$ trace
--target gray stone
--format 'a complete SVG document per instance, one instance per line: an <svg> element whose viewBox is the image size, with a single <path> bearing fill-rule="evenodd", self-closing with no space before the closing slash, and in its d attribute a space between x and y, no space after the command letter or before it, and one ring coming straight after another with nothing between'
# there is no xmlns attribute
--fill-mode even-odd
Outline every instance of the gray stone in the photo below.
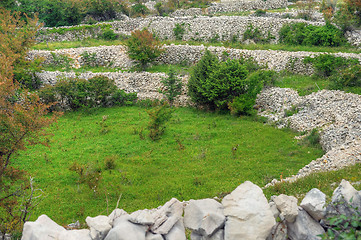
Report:
<svg viewBox="0 0 361 240"><path fill-rule="evenodd" d="M46 215L42 215L38 217L38 219L34 222L27 222L24 224L22 236L21 240L51 240L58 239L58 238L62 233L66 232L65 228L62 227L57 224L53 221L47 216Z"/></svg>
<svg viewBox="0 0 361 240"><path fill-rule="evenodd" d="M146 235L145 239L148 240L164 240L161 234L155 234L151 232L147 232Z"/></svg>
<svg viewBox="0 0 361 240"><path fill-rule="evenodd" d="M145 240L146 233L147 229L147 227L142 225L136 224L131 223L129 220L129 215L123 215L114 220L114 226L109 232L105 238L105 240L128 240L132 239L137 240Z"/></svg>
<svg viewBox="0 0 361 240"><path fill-rule="evenodd" d="M287 234L287 226L285 222L286 221L281 221L283 222L279 222L274 225L269 236L268 236L266 240L286 240L288 239Z"/></svg>
<svg viewBox="0 0 361 240"><path fill-rule="evenodd" d="M280 213L278 209L277 208L276 204L272 201L270 201L269 204L271 210L275 219L277 219L279 217Z"/></svg>
<svg viewBox="0 0 361 240"><path fill-rule="evenodd" d="M57 240L92 240L92 239L90 235L90 230L86 229L82 229L80 230L76 230L62 231Z"/></svg>
<svg viewBox="0 0 361 240"><path fill-rule="evenodd" d="M107 216L100 215L93 218L92 217L88 217L86 218L86 222L90 229L90 234L92 239L95 240L103 240L110 230L112 226L110 225L110 221L108 216Z"/></svg>
<svg viewBox="0 0 361 240"><path fill-rule="evenodd" d="M295 222L292 223L290 222L287 223L288 233L288 237L292 240L315 240L322 239L317 235L321 235L325 233L325 232L321 225L310 216L304 209L300 208L297 216Z"/></svg>
<svg viewBox="0 0 361 240"><path fill-rule="evenodd" d="M297 199L296 198L292 196L289 196L282 194L281 195L274 197L273 200L276 205L278 210L280 211L280 215L281 219L283 218L288 222L294 222L296 217L298 213Z"/></svg>
<svg viewBox="0 0 361 240"><path fill-rule="evenodd" d="M116 218L117 218L123 215L127 215L127 212L122 209L120 209L116 208L116 210L115 208L109 216L108 215L109 221L109 223L112 227L113 225L113 224Z"/></svg>
<svg viewBox="0 0 361 240"><path fill-rule="evenodd" d="M313 188L307 193L305 197L302 201L300 205L300 206L308 212L314 219L318 221L324 218L326 211L326 205L325 207L326 201L326 195L318 189L317 188Z"/></svg>
<svg viewBox="0 0 361 240"><path fill-rule="evenodd" d="M137 224L148 225L153 225L155 221L150 210L146 209L142 210L139 210L130 214L130 218L129 221L130 221Z"/></svg>
<svg viewBox="0 0 361 240"><path fill-rule="evenodd" d="M227 220L225 224L225 240L244 239L266 239L270 233L272 228L276 223L269 205L261 189L256 185L248 181L247 181L239 186L222 200L222 203L224 207L224 213L227 217Z"/></svg>
<svg viewBox="0 0 361 240"><path fill-rule="evenodd" d="M186 240L184 224L183 225L183 220L182 218L178 220L178 221L168 233L169 234L164 235L165 240Z"/></svg>
<svg viewBox="0 0 361 240"><path fill-rule="evenodd" d="M224 226L225 218L223 211L223 207L220 203L215 200L211 199L203 199L201 200L190 200L188 205L184 208L184 221L185 227L190 229L199 234L203 236L209 236L216 232L216 231Z"/></svg>
<svg viewBox="0 0 361 240"><path fill-rule="evenodd" d="M191 240L224 240L224 229L219 229L219 230L215 232L215 233L210 236L204 236L200 235L195 232L192 232L191 235Z"/></svg>
<svg viewBox="0 0 361 240"><path fill-rule="evenodd" d="M154 219L154 224L151 228L151 231L155 233L161 234L163 235L168 233L172 228L181 218L183 214L183 204L173 197L171 200L167 202L164 206L160 207L155 211L151 214Z"/></svg>

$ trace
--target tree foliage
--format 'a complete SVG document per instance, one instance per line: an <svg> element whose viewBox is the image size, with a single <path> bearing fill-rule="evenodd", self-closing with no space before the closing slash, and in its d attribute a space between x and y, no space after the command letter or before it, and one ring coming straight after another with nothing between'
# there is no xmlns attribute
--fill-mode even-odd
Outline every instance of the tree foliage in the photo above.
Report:
<svg viewBox="0 0 361 240"><path fill-rule="evenodd" d="M164 51L161 47L159 41L153 37L152 33L145 29L141 30L136 30L132 32L130 37L127 42L128 50L128 54L130 58L137 61L138 65L137 65L140 69L145 70L148 63L150 63L158 57Z"/></svg>
<svg viewBox="0 0 361 240"><path fill-rule="evenodd" d="M11 232L20 227L24 217L19 209L19 203L20 197L29 185L25 184L26 175L24 171L15 168L12 164L16 159L15 156L18 151L25 150L27 145L42 144L46 144L43 137L47 133L42 129L55 121L56 115L49 117L45 117L48 106L41 103L37 95L25 89L21 88L14 77L14 71L23 60L28 49L33 42L33 38L37 30L36 19L28 19L25 23L18 13L12 14L8 10L0 9L0 37L1 41L0 46L0 224L0 230L2 233Z"/></svg>
<svg viewBox="0 0 361 240"><path fill-rule="evenodd" d="M165 88L166 89L159 91L165 95L170 105L171 106L172 106L176 97L181 94L182 83L180 79L178 78L174 69L172 68L171 68L168 73L168 77L163 79L161 82L162 82Z"/></svg>

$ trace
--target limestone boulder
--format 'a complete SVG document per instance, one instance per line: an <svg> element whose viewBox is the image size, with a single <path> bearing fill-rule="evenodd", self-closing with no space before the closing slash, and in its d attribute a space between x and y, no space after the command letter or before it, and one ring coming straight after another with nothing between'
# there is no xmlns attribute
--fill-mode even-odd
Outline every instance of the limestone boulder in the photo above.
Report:
<svg viewBox="0 0 361 240"><path fill-rule="evenodd" d="M100 215L93 218L94 217L88 217L86 218L86 222L90 229L90 234L92 239L95 240L103 240L108 233L112 227L110 223L110 220L108 216L107 216Z"/></svg>
<svg viewBox="0 0 361 240"><path fill-rule="evenodd" d="M21 240L49 240L58 239L61 234L65 232L66 232L65 228L61 227L47 216L46 215L42 215L38 217L38 219L34 222L27 222L24 224L22 236Z"/></svg>
<svg viewBox="0 0 361 240"><path fill-rule="evenodd" d="M109 224L112 226L113 226L114 220L119 217L123 215L125 215L128 213L122 209L120 209L116 208L116 210L115 208L109 216L108 215L109 220Z"/></svg>
<svg viewBox="0 0 361 240"><path fill-rule="evenodd" d="M115 220L113 225L114 225L105 238L105 240L128 240L132 239L137 240L145 240L146 238L146 234L147 228L146 226L132 223L129 220L129 215L122 215Z"/></svg>
<svg viewBox="0 0 361 240"><path fill-rule="evenodd" d="M278 210L280 211L280 215L281 219L283 218L288 222L294 222L296 217L298 213L297 199L296 198L292 196L289 196L282 194L278 196L277 196L272 199L276 205Z"/></svg>
<svg viewBox="0 0 361 240"><path fill-rule="evenodd" d="M190 229L194 232L202 236L210 236L214 233L219 229L223 227L226 219L223 213L223 205L215 200L213 199L204 199L200 200L190 200L188 205L184 208L184 221L185 227Z"/></svg>
<svg viewBox="0 0 361 240"><path fill-rule="evenodd" d="M249 239L251 240L266 239L270 233L272 228L276 223L267 200L264 195L262 189L256 185L248 181L247 181L239 186L222 200L222 204L224 207L224 213L227 217L225 225L225 239L228 240L241 239L245 240Z"/></svg>
<svg viewBox="0 0 361 240"><path fill-rule="evenodd" d="M146 235L145 239L148 240L164 240L162 235L158 234L150 233L152 232L147 232Z"/></svg>
<svg viewBox="0 0 361 240"><path fill-rule="evenodd" d="M294 222L287 222L288 237L292 240L318 240L322 238L318 235L321 235L325 233L325 232L321 225L308 214L304 209L300 207L299 210L298 214Z"/></svg>
<svg viewBox="0 0 361 240"><path fill-rule="evenodd" d="M137 224L148 225L153 225L155 221L153 216L151 210L145 209L143 210L139 210L130 214L130 218L129 221L130 221Z"/></svg>
<svg viewBox="0 0 361 240"><path fill-rule="evenodd" d="M313 217L316 221L318 221L325 217L326 211L326 195L318 189L316 188L312 188L306 195L302 201L300 205L303 209L307 211L307 213Z"/></svg>
<svg viewBox="0 0 361 240"><path fill-rule="evenodd" d="M174 198L173 198L164 205L160 207L152 213L152 216L154 220L154 224L151 228L151 232L164 235L168 233L172 228L181 218L183 214L183 205L181 202Z"/></svg>
<svg viewBox="0 0 361 240"><path fill-rule="evenodd" d="M191 240L224 240L224 229L220 229L215 232L215 233L210 236L204 236L200 235L195 232L192 232L191 235Z"/></svg>
<svg viewBox="0 0 361 240"><path fill-rule="evenodd" d="M91 236L90 235L90 230L86 229L83 229L79 230L74 230L62 231L59 236L57 240L92 240Z"/></svg>
<svg viewBox="0 0 361 240"><path fill-rule="evenodd" d="M172 228L168 233L169 234L164 235L164 239L167 240L186 240L185 230L183 222L183 220L182 218L178 220L178 221Z"/></svg>
<svg viewBox="0 0 361 240"><path fill-rule="evenodd" d="M277 208L276 204L272 201L270 201L269 204L271 210L275 219L277 219L279 217L280 213L278 209Z"/></svg>

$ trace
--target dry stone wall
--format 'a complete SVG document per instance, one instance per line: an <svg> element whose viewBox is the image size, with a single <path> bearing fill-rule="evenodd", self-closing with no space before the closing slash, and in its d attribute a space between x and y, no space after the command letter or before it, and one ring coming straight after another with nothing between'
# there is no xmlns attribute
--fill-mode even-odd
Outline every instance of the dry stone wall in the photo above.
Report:
<svg viewBox="0 0 361 240"><path fill-rule="evenodd" d="M237 0L221 0L221 2L219 3L214 3L207 9L209 14L225 12L238 12L259 9L271 9L286 8L288 5L288 1L286 0L248 0L241 1Z"/></svg>
<svg viewBox="0 0 361 240"><path fill-rule="evenodd" d="M198 46L184 45L164 45L165 52L155 62L163 64L194 64L200 60L206 49L217 55L220 59L225 58L237 59L241 57L252 58L259 64L266 66L270 69L277 71L287 70L296 73L309 75L313 73L313 69L312 65L303 63L303 59L309 56L313 57L323 53L307 52L296 52L269 50L257 50L235 49L220 47L206 47L202 45ZM32 51L28 55L31 60L37 57L43 57L46 64L54 64L54 59L51 53L58 55L64 55L73 59L72 67L78 68L86 64L83 53L94 54L95 64L102 66L107 66L117 68L128 69L134 65L127 55L127 48L121 45L115 46L106 46L82 48L62 49L51 52L51 51L36 50ZM336 53L335 56L341 56L347 58L355 58L361 60L361 55L352 53Z"/></svg>
<svg viewBox="0 0 361 240"><path fill-rule="evenodd" d="M116 33L128 35L134 30L147 28L155 34L161 39L175 39L173 30L177 24L184 24L185 32L182 39L186 41L191 40L210 41L218 36L218 40L223 41L231 40L233 36L237 36L239 40L243 40L243 34L251 23L255 27L259 28L266 38L269 33L275 37L274 42L278 42L279 37L278 33L284 24L300 22L304 22L308 24L319 25L325 24L322 22L313 22L300 19L285 19L269 17L220 16L220 17L198 16L200 17L177 17L173 18L169 17L130 18L125 17L123 21L116 21L107 23ZM67 41L83 39L89 37L98 37L101 32L99 26L99 32L92 29L73 30L65 32L64 34L53 33L47 34L53 28L43 28L40 35L37 37L37 41Z"/></svg>
<svg viewBox="0 0 361 240"><path fill-rule="evenodd" d="M191 200L181 202L174 198L158 208L139 210L129 214L122 209L116 209L108 216L103 215L86 218L88 229L73 229L74 224L68 225L71 230L67 230L53 221L47 215L42 215L34 222L28 222L24 224L22 240L115 240L187 240L187 232L191 232L188 236L192 240L252 240L256 239L260 240L291 239L289 240L322 239L318 236L324 234L327 229L331 227L326 219L337 214L343 214L349 217L357 213L361 213L361 194L348 181L342 180L340 184L335 190L330 204L326 204L326 195L316 188L309 191L303 199L299 207L295 197L282 194L278 196L272 196L270 201L265 197L261 188L247 180L221 200L216 197L212 199Z"/></svg>

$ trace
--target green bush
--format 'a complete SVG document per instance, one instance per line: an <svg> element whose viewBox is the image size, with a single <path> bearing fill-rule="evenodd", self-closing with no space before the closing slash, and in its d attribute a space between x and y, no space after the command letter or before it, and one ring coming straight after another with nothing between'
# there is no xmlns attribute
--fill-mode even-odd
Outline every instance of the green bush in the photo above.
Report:
<svg viewBox="0 0 361 240"><path fill-rule="evenodd" d="M251 114L251 110L253 107L257 94L261 91L264 85L272 84L275 72L258 70L260 68L251 60L242 59L238 60L228 60L225 62L219 62L217 57L206 51L205 55L202 58L193 68L191 74L188 84L188 94L195 103L209 107L211 109L225 110L230 109L233 114Z"/></svg>
<svg viewBox="0 0 361 240"><path fill-rule="evenodd" d="M123 91L118 89L117 88L113 80L103 76L96 76L88 80L74 78L60 79L53 87L47 86L46 88L40 89L39 94L43 102L48 103L57 101L61 107L67 107L73 110L85 107L89 108L102 107L117 105L128 105L132 103L136 100L136 93L127 94Z"/></svg>
<svg viewBox="0 0 361 240"><path fill-rule="evenodd" d="M149 114L150 120L148 126L149 131L150 129L149 136L153 141L159 140L164 133L166 127L166 123L169 121L172 116L173 111L168 105L164 104L153 108L149 110L147 110L148 116Z"/></svg>
<svg viewBox="0 0 361 240"><path fill-rule="evenodd" d="M159 91L165 95L170 105L171 106L172 106L174 101L177 96L181 94L182 83L180 79L178 78L174 69L172 68L171 68L168 73L168 77L163 79L161 81L165 88L163 91Z"/></svg>
<svg viewBox="0 0 361 240"><path fill-rule="evenodd" d="M257 9L254 14L256 14L254 15L260 17L261 16L265 16L266 14L266 10L261 9Z"/></svg>
<svg viewBox="0 0 361 240"><path fill-rule="evenodd" d="M345 87L360 87L361 85L361 65L359 64L355 64L350 66L339 71L338 72L337 74L332 77L331 78L332 83L331 88L336 89L342 90Z"/></svg>
<svg viewBox="0 0 361 240"><path fill-rule="evenodd" d="M322 77L329 77L336 74L338 71L352 64L356 64L358 63L358 59L349 59L342 57L337 57L333 55L329 54L321 54L313 58L309 57L304 58L304 63L312 63L312 64L316 71L315 74Z"/></svg>
<svg viewBox="0 0 361 240"><path fill-rule="evenodd" d="M102 34L100 36L101 39L108 40L114 40L118 39L119 36L111 29L109 28L105 28L107 29L103 30Z"/></svg>
<svg viewBox="0 0 361 240"><path fill-rule="evenodd" d="M347 41L344 36L341 30L340 30L331 24L327 23L323 26L308 25L304 23L295 23L289 24L283 26L280 30L279 34L280 38L280 42L285 44L292 45L318 46L326 46L335 47L344 45Z"/></svg>
<svg viewBox="0 0 361 240"><path fill-rule="evenodd" d="M131 37L128 39L127 44L128 50L128 54L130 58L135 60L138 62L137 67L142 70L146 70L147 64L151 62L157 58L164 50L161 49L161 45L159 41L153 37L152 33L145 29L141 30L143 31L137 30L131 32Z"/></svg>
<svg viewBox="0 0 361 240"><path fill-rule="evenodd" d="M144 4L138 3L131 6L131 15L134 17L143 16L149 13L149 10Z"/></svg>
<svg viewBox="0 0 361 240"><path fill-rule="evenodd" d="M271 35L270 31L268 31L267 37L264 37L262 33L259 29L260 28L254 28L252 24L250 24L247 28L243 35L243 40L252 40L256 43L268 43L273 39L275 39L275 37Z"/></svg>
<svg viewBox="0 0 361 240"><path fill-rule="evenodd" d="M175 36L176 40L182 40L183 38L184 32L185 34L185 30L184 25L186 24L182 23L183 24L176 23L175 25L175 29L174 27L173 32Z"/></svg>

